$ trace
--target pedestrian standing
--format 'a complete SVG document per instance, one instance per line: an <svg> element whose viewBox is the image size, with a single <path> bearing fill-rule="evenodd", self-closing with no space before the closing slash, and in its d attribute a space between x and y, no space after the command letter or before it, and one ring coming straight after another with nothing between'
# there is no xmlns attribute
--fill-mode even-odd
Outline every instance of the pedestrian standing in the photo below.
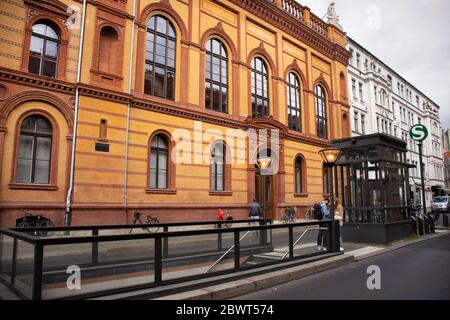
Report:
<svg viewBox="0 0 450 320"><path fill-rule="evenodd" d="M321 251L325 251L327 250L328 240L328 234L327 230L323 230L323 226L320 226L317 243L318 245L318 250ZM330 216L328 207L330 202L329 198L325 198L321 203L320 207L322 217L321 217L320 221L324 221L328 220Z"/></svg>

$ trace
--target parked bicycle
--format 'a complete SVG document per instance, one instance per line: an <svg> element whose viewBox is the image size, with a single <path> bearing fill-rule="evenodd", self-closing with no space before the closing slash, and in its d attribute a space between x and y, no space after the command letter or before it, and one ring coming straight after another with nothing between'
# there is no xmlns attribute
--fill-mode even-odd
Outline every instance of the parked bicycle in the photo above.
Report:
<svg viewBox="0 0 450 320"><path fill-rule="evenodd" d="M146 230L150 233L157 233L160 229L160 223L157 217L148 216L141 213L137 211L133 211L133 216L134 218L133 225L139 224L146 225L156 225L153 227L146 227L142 228L142 230ZM129 232L130 234L132 233L134 228L131 228Z"/></svg>
<svg viewBox="0 0 450 320"><path fill-rule="evenodd" d="M24 228L47 228L54 227L55 225L50 219L43 217L45 216L39 215L35 216L28 212L24 210L23 209L24 214L22 217L16 220L16 227L21 229ZM50 236L54 234L54 232L50 231L34 231L33 234L37 236Z"/></svg>
<svg viewBox="0 0 450 320"><path fill-rule="evenodd" d="M284 221L286 224L291 223L295 223L296 221L296 209L291 207L285 209L284 220Z"/></svg>
<svg viewBox="0 0 450 320"><path fill-rule="evenodd" d="M315 220L314 217L314 206L310 206L310 207L307 211L305 215L305 220L306 220L310 221Z"/></svg>
<svg viewBox="0 0 450 320"><path fill-rule="evenodd" d="M223 212L223 211L219 209L218 212L218 221L225 221L225 223L223 225L227 228L231 228L233 223L234 218L232 216L229 211L227 211Z"/></svg>

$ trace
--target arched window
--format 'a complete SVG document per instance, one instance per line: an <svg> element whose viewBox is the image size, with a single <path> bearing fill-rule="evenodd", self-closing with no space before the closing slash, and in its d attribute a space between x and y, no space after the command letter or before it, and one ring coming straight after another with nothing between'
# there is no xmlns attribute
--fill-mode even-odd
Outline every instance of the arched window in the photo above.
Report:
<svg viewBox="0 0 450 320"><path fill-rule="evenodd" d="M269 101L268 80L268 76L267 67L264 61L261 58L257 57L253 59L251 67L251 82L252 104L252 116L255 118L266 118L269 114Z"/></svg>
<svg viewBox="0 0 450 320"><path fill-rule="evenodd" d="M118 44L119 40L118 35L115 29L109 26L104 26L100 32L99 51L99 70L108 73L117 73L116 67L117 61L115 61L116 56L118 48Z"/></svg>
<svg viewBox="0 0 450 320"><path fill-rule="evenodd" d="M300 194L304 193L303 186L303 161L301 157L299 155L296 159L295 164L295 192L296 194Z"/></svg>
<svg viewBox="0 0 450 320"><path fill-rule="evenodd" d="M158 134L153 138L151 142L150 163L150 189L168 189L168 166L169 144L167 139L163 134Z"/></svg>
<svg viewBox="0 0 450 320"><path fill-rule="evenodd" d="M49 184L50 178L51 155L52 145L52 128L50 123L45 117L34 115L25 119L21 125L20 131L19 148L16 179L16 183L39 184Z"/></svg>
<svg viewBox="0 0 450 320"><path fill-rule="evenodd" d="M150 18L147 27L145 81L144 93L147 94L167 99L174 100L175 75L176 37L175 31L170 21L165 17L157 15Z"/></svg>
<svg viewBox="0 0 450 320"><path fill-rule="evenodd" d="M340 75L340 95L342 100L347 100L347 85L345 76L342 72ZM353 95L356 96L356 94ZM360 88L361 90L361 85ZM361 94L360 97L361 99Z"/></svg>
<svg viewBox="0 0 450 320"><path fill-rule="evenodd" d="M225 191L225 159L226 153L225 144L222 142L218 142L212 147L211 160L211 191L218 192Z"/></svg>
<svg viewBox="0 0 450 320"><path fill-rule="evenodd" d="M29 72L32 73L55 78L57 74L58 52L59 52L60 40L58 33L50 25L43 23L35 23L32 28L32 33L30 47L29 68Z"/></svg>
<svg viewBox="0 0 450 320"><path fill-rule="evenodd" d="M316 85L316 117L317 135L318 137L326 139L327 137L327 119L326 106L327 104L325 92L324 88L322 86L318 85L317 87Z"/></svg>
<svg viewBox="0 0 450 320"><path fill-rule="evenodd" d="M228 113L228 61L227 52L222 42L216 39L210 39L206 45L206 58L205 93L205 105L207 109Z"/></svg>
<svg viewBox="0 0 450 320"><path fill-rule="evenodd" d="M300 89L300 82L296 74L291 72L287 78L287 93L288 115L288 119L289 129L301 132L301 112Z"/></svg>

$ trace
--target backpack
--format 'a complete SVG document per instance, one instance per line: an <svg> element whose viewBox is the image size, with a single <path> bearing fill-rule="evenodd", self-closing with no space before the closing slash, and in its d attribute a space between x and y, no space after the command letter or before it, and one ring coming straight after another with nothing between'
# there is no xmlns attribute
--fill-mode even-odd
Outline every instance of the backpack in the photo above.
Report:
<svg viewBox="0 0 450 320"><path fill-rule="evenodd" d="M313 207L313 214L314 220L316 220L321 221L323 218L323 214L321 206L319 203L315 203Z"/></svg>

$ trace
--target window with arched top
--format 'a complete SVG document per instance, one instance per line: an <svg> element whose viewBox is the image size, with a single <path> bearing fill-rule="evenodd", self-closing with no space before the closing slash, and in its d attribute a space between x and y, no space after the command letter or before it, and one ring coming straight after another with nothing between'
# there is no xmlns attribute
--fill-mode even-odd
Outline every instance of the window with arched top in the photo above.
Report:
<svg viewBox="0 0 450 320"><path fill-rule="evenodd" d="M317 135L318 137L326 139L328 134L327 131L327 110L326 112L327 101L325 92L324 88L320 85L318 85L315 92L316 96L316 121Z"/></svg>
<svg viewBox="0 0 450 320"><path fill-rule="evenodd" d="M214 192L218 192L225 191L225 170L226 148L224 142L218 142L213 145L211 156L211 190Z"/></svg>
<svg viewBox="0 0 450 320"><path fill-rule="evenodd" d="M99 48L99 71L110 73L117 73L116 67L117 61L115 60L117 53L119 41L119 37L116 30L112 27L106 26L101 29L100 35Z"/></svg>
<svg viewBox="0 0 450 320"><path fill-rule="evenodd" d="M295 161L295 193L297 194L301 194L305 193L304 186L304 179L305 179L303 171L304 171L304 167L303 160L301 156L297 156L297 157Z"/></svg>
<svg viewBox="0 0 450 320"><path fill-rule="evenodd" d="M157 15L150 18L148 22L147 29L145 65L145 80L144 93L150 95L172 100L174 100L175 92L175 77L176 55L176 35L175 30L171 22L165 16Z"/></svg>
<svg viewBox="0 0 450 320"><path fill-rule="evenodd" d="M33 25L30 46L30 51L28 68L30 73L56 78L57 72L58 57L60 42L60 38L57 32L49 23L40 22Z"/></svg>
<svg viewBox="0 0 450 320"><path fill-rule="evenodd" d="M150 149L150 189L168 189L168 181L169 159L169 143L166 137L163 134L159 134L152 138Z"/></svg>
<svg viewBox="0 0 450 320"><path fill-rule="evenodd" d="M31 184L50 184L51 155L52 151L52 134L53 132L51 124L47 119L39 115L34 115L25 119L22 123L20 128L19 151L17 160L16 179L16 183Z"/></svg>
<svg viewBox="0 0 450 320"><path fill-rule="evenodd" d="M228 57L226 48L220 40L213 38L208 41L206 45L206 63L205 86L205 108L225 113L228 113Z"/></svg>
<svg viewBox="0 0 450 320"><path fill-rule="evenodd" d="M300 132L302 130L301 119L301 107L300 82L298 77L295 73L291 72L287 78L287 96L288 118L288 124L290 129Z"/></svg>
<svg viewBox="0 0 450 320"><path fill-rule="evenodd" d="M251 86L252 108L252 116L255 118L264 118L269 116L269 100L268 77L268 73L266 64L262 58L256 57L252 60L251 69Z"/></svg>
<svg viewBox="0 0 450 320"><path fill-rule="evenodd" d="M340 95L342 100L346 100L348 99L347 94L347 82L344 73L341 73L340 76ZM360 93L360 98L362 98L361 95ZM356 94L353 95L356 96ZM361 90L361 85L360 88Z"/></svg>

